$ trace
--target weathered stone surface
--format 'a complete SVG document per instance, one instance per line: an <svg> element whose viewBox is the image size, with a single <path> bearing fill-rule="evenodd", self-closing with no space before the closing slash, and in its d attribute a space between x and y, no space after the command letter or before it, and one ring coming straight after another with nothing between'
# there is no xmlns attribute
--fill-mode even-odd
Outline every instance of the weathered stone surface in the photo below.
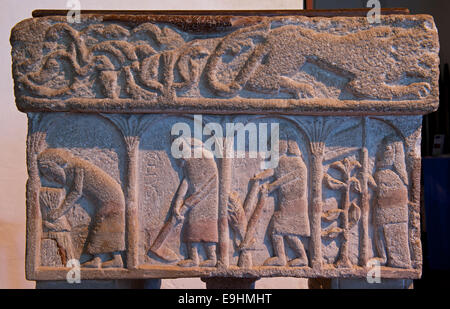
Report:
<svg viewBox="0 0 450 309"><path fill-rule="evenodd" d="M68 24L65 17L54 16L30 19L20 23L13 29L11 37L17 106L23 111L144 112L171 111L221 113L258 113L262 112L308 114L396 113L421 114L435 110L438 104L438 44L437 31L432 18L424 15L402 15L384 16L379 24L369 24L364 17L309 18L300 16L282 17L235 18L230 26L206 33L187 32L167 23L135 22L102 22L102 15L86 15L81 24Z"/></svg>
<svg viewBox="0 0 450 309"><path fill-rule="evenodd" d="M29 249L41 254L28 257L28 266L35 267L30 278L59 279L66 274L67 269L54 267L62 263L42 263L66 251L58 261L66 261L70 251L73 258L81 260L84 278L110 278L204 276L293 276L308 277L365 276L368 270L363 267L370 258L377 257L386 264L382 271L384 277L416 277L420 274L421 256L419 232L418 185L419 177L421 116L343 117L279 116L202 116L205 123L231 123L279 124L280 130L280 154L278 166L273 169L261 170L262 157L212 159L204 155L199 158L175 159L171 152L173 124L184 122L194 130L194 117L178 115L110 115L59 113L30 113L30 128L28 150L30 177L28 185ZM66 189L64 202L54 198L53 212L34 212L53 200L42 198L56 186ZM50 249L46 239L55 240ZM228 197L222 202L223 189ZM140 131L138 137L129 135Z"/></svg>
<svg viewBox="0 0 450 309"><path fill-rule="evenodd" d="M275 276L338 278L365 278L378 260L382 278L419 278L422 265L419 218L421 114L437 109L438 53L437 33L431 16L383 16L381 25L371 25L362 17L328 18L280 17L260 18L208 33L184 32L167 23L112 21L102 22L101 16L84 16L81 24L67 24L63 17L44 17L27 20L14 27L11 38L17 106L30 118L27 148L27 278L35 280L65 280L69 269L62 266L72 259L81 261L81 279L128 279L139 278L218 277L255 278ZM220 152L225 134L234 141ZM192 156L177 157L173 152L181 148Z"/></svg>

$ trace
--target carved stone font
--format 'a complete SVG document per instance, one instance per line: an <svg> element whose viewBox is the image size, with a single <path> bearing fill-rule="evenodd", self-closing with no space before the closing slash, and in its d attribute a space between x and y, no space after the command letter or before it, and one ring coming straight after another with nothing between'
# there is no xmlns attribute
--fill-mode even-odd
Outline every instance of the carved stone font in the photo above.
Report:
<svg viewBox="0 0 450 309"><path fill-rule="evenodd" d="M28 114L27 167L27 278L34 280L65 280L69 260L79 260L82 279L168 278L181 277L263 277L272 276L365 278L371 266L379 264L383 278L417 278L421 276L422 258L419 220L421 116L438 108L438 36L432 17L421 15L383 15L379 24L370 24L364 17L236 17L229 26L207 30L179 27L178 17L145 15L141 18L82 15L81 23L70 24L61 16L34 18L23 21L12 30L11 43L17 108Z"/></svg>

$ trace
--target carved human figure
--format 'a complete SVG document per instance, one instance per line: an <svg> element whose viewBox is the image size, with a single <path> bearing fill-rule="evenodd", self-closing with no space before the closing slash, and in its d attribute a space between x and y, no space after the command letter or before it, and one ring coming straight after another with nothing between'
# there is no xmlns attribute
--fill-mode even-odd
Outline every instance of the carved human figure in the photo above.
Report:
<svg viewBox="0 0 450 309"><path fill-rule="evenodd" d="M287 265L300 267L308 264L308 260L301 237L310 237L310 229L308 213L307 186L307 169L296 141L286 138L279 141L280 156L278 165L275 169L263 172L266 176L273 175L276 179L271 183L263 184L263 191L271 192L276 191L278 208L273 215L270 226L270 231L274 252L274 256L265 261L263 265L272 266L283 266ZM296 257L288 262L285 251L285 240L295 253Z"/></svg>
<svg viewBox="0 0 450 309"><path fill-rule="evenodd" d="M49 221L56 221L67 213L81 197L88 198L96 208L92 226L88 234L86 250L94 257L81 266L95 268L123 267L121 251L125 250L125 199L120 185L110 176L98 167L87 161L76 157L66 150L60 149L46 149L38 155L38 168L44 178L65 188L68 192L64 200L60 206L48 212L47 217ZM110 253L111 259L102 263L100 254Z"/></svg>
<svg viewBox="0 0 450 309"><path fill-rule="evenodd" d="M410 253L408 241L408 178L405 163L403 144L396 136L391 135L384 138L380 146L376 161L377 170L374 177L377 184L376 195L376 201L374 209L374 217L375 233L374 237L376 248L378 255L386 265L393 267L405 268L409 268L411 265Z"/></svg>
<svg viewBox="0 0 450 309"><path fill-rule="evenodd" d="M209 267L213 267L217 264L216 247L218 240L218 170L212 153L203 148L201 157L182 158L177 160L177 162L183 170L183 177L177 193L177 201L174 206L173 213L178 220L184 220L183 242L185 242L188 251L188 255L187 259L180 261L178 265L184 267L192 267L196 266ZM206 251L207 259L200 263L198 251L200 245L202 245ZM191 145L192 148L201 147L201 142L193 139Z"/></svg>

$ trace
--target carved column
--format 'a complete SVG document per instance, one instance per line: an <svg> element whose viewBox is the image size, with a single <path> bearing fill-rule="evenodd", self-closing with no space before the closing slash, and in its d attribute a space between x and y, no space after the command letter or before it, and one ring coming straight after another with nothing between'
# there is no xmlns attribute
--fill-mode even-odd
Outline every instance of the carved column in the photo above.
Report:
<svg viewBox="0 0 450 309"><path fill-rule="evenodd" d="M231 182L231 171L232 159L226 157L228 151L226 151L224 156L221 160L221 180L219 188L219 255L219 266L224 267L229 267L229 243L228 212L227 206L228 204L228 198Z"/></svg>
<svg viewBox="0 0 450 309"><path fill-rule="evenodd" d="M30 113L28 117L27 157L27 161L28 179L26 184L27 190L27 232L30 236L27 240L28 244L26 252L27 259L26 272L27 276L32 276L34 270L40 263L40 239L42 234L41 221L41 215L39 207L39 190L41 186L39 176L39 172L36 159L45 142L45 133L39 130L41 115L32 114Z"/></svg>
<svg viewBox="0 0 450 309"><path fill-rule="evenodd" d="M138 209L139 205L138 196L138 187L139 147L140 137L150 125L149 119L139 115L112 115L104 114L103 117L110 120L118 129L123 136L126 147L126 181L125 196L127 203L126 217L127 227L127 241L128 245L127 256L127 268L134 269L139 265L139 238L140 230L138 218Z"/></svg>
<svg viewBox="0 0 450 309"><path fill-rule="evenodd" d="M322 210L322 191L323 169L323 164L322 166L324 151L324 142L312 142L311 145L312 162L311 171L312 178L311 183L311 204L312 202L311 209L312 216L311 223L311 267L319 269L322 267L322 230L321 226Z"/></svg>
<svg viewBox="0 0 450 309"><path fill-rule="evenodd" d="M368 184L369 172L368 151L366 145L367 134L366 129L368 119L362 116L362 145L360 154L361 156L361 164L362 168L361 175L361 225L360 250L359 265L365 267L369 259L369 208L370 210L369 199Z"/></svg>
<svg viewBox="0 0 450 309"><path fill-rule="evenodd" d="M128 226L128 237L127 266L129 268L136 268L139 264L139 234L138 211L138 193L137 195L138 187L138 160L139 138L138 136L125 136L125 140L127 148L127 178L126 197L128 204L127 208L126 219Z"/></svg>

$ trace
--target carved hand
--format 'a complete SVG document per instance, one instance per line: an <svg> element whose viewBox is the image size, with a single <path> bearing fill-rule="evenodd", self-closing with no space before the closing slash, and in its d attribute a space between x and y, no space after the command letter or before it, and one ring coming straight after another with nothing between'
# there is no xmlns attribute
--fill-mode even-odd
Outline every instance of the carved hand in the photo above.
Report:
<svg viewBox="0 0 450 309"><path fill-rule="evenodd" d="M270 190L270 185L269 183L265 183L261 185L261 193L264 194L268 194Z"/></svg>
<svg viewBox="0 0 450 309"><path fill-rule="evenodd" d="M72 208L77 200L82 196L84 176L84 171L81 169L75 169L75 173L74 180L71 190L67 195L61 206L55 209L51 210L48 214L50 220L55 220L64 215L68 210Z"/></svg>
<svg viewBox="0 0 450 309"><path fill-rule="evenodd" d="M184 216L181 213L181 209L185 206L184 203L184 198L186 195L188 188L188 183L187 181L184 177L178 189L174 207L173 214L177 221L181 221L184 220Z"/></svg>
<svg viewBox="0 0 450 309"><path fill-rule="evenodd" d="M48 221L53 222L61 217L64 214L61 212L61 208L56 208L58 209L53 209L48 212L47 217Z"/></svg>
<svg viewBox="0 0 450 309"><path fill-rule="evenodd" d="M46 228L55 230L56 229L56 225L46 220L46 221L43 222L43 223Z"/></svg>
<svg viewBox="0 0 450 309"><path fill-rule="evenodd" d="M174 211L174 215L177 221L182 221L184 220L184 216L180 213L180 210L184 205L179 209L177 209Z"/></svg>
<svg viewBox="0 0 450 309"><path fill-rule="evenodd" d="M272 169L268 169L264 171L254 175L254 176L250 179L255 181L262 180L263 180L272 176L273 176L274 172L274 170Z"/></svg>

